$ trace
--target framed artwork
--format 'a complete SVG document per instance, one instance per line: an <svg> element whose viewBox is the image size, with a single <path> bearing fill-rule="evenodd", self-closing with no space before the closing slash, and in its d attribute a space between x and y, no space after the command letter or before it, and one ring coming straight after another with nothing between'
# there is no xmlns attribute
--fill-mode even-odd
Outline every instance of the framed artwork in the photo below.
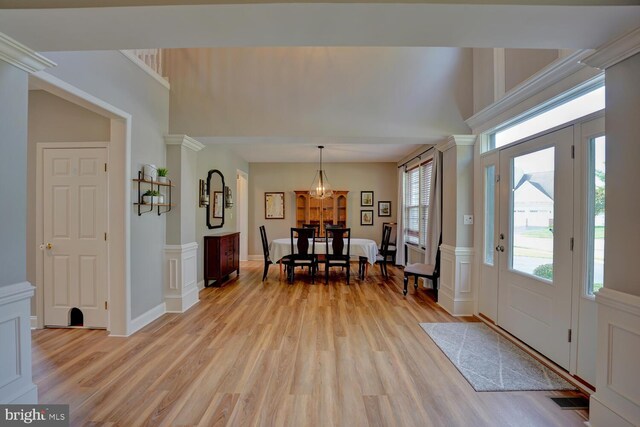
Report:
<svg viewBox="0 0 640 427"><path fill-rule="evenodd" d="M374 192L372 191L361 191L361 206L369 206L373 207L374 203Z"/></svg>
<svg viewBox="0 0 640 427"><path fill-rule="evenodd" d="M361 216L360 225L363 226L372 226L373 224L373 210L361 210Z"/></svg>
<svg viewBox="0 0 640 427"><path fill-rule="evenodd" d="M285 219L285 197L284 192L265 192L265 219Z"/></svg>
<svg viewBox="0 0 640 427"><path fill-rule="evenodd" d="M391 215L391 201L379 201L378 204L378 216L381 217L390 217Z"/></svg>
<svg viewBox="0 0 640 427"><path fill-rule="evenodd" d="M223 205L224 207L223 192L221 191L214 191L213 196L214 194L213 201L213 218L223 218Z"/></svg>

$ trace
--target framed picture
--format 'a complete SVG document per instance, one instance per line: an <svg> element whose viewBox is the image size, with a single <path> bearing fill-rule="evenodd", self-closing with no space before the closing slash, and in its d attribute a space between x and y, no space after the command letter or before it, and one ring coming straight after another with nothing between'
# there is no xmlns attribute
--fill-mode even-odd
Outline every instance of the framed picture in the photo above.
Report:
<svg viewBox="0 0 640 427"><path fill-rule="evenodd" d="M285 219L285 197L284 192L265 192L265 219Z"/></svg>
<svg viewBox="0 0 640 427"><path fill-rule="evenodd" d="M361 210L361 216L360 225L363 226L372 226L373 224L373 210Z"/></svg>
<svg viewBox="0 0 640 427"><path fill-rule="evenodd" d="M224 204L223 196L223 192L221 191L214 191L213 204L214 208L213 209L213 218L223 218L223 202Z"/></svg>
<svg viewBox="0 0 640 427"><path fill-rule="evenodd" d="M378 204L378 216L381 217L390 217L391 215L391 201L379 201Z"/></svg>
<svg viewBox="0 0 640 427"><path fill-rule="evenodd" d="M361 206L369 206L373 207L374 203L374 192L372 191L361 191Z"/></svg>

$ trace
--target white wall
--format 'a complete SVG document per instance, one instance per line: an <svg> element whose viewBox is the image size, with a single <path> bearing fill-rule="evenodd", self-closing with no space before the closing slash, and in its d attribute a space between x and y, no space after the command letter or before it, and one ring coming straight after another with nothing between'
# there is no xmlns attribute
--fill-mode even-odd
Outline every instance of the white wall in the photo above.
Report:
<svg viewBox="0 0 640 427"><path fill-rule="evenodd" d="M25 240L27 224L26 214L27 198L26 170L27 160L27 73L0 60L0 154L0 202L2 206L2 212L0 222L0 286L26 281Z"/></svg>
<svg viewBox="0 0 640 427"><path fill-rule="evenodd" d="M636 187L640 181L640 169L637 164L640 159L640 145L637 140L640 133L640 60L640 53L606 70L606 110L605 114L606 130L606 160L607 164L606 187L606 225L604 283L605 287L630 294L640 296L640 281L636 264L640 256L640 223L637 216L640 211L640 198Z"/></svg>
<svg viewBox="0 0 640 427"><path fill-rule="evenodd" d="M132 115L131 166L131 174L134 178L143 163L150 163L159 166L165 164L165 145L163 136L168 132L169 108L169 91L117 51L90 51L86 52L48 52L47 56L59 65L48 72L66 82ZM162 274L163 250L165 243L165 216L151 213L138 217L136 210L131 205L131 245L130 249L131 285L131 317L135 318L163 302L163 279ZM132 182L131 190L134 197L134 186Z"/></svg>
<svg viewBox="0 0 640 427"><path fill-rule="evenodd" d="M249 255L262 255L262 249L258 227L265 224L268 239L290 237L290 228L296 226L295 197L295 190L308 190L318 167L318 163L251 163L249 183ZM330 163L323 165L333 190L348 190L347 226L352 228L353 237L372 239L380 243L382 235L382 222L395 222L397 211L397 163ZM285 220L265 219L264 192L285 192ZM372 209L374 213L374 226L360 226L360 213L361 209ZM360 207L360 191L374 191L374 207ZM378 201L391 201L392 217L378 217L377 212Z"/></svg>

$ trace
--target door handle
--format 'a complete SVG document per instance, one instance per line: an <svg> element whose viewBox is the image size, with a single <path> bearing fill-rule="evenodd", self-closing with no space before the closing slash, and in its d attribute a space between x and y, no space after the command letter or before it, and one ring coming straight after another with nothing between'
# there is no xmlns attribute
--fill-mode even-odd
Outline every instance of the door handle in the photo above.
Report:
<svg viewBox="0 0 640 427"><path fill-rule="evenodd" d="M41 250L45 249L50 250L54 247L53 246L51 243L47 243L45 246L45 244L41 244L40 247Z"/></svg>
<svg viewBox="0 0 640 427"><path fill-rule="evenodd" d="M499 245L497 246L496 247L496 251L500 252L504 252L504 246L500 245Z"/></svg>

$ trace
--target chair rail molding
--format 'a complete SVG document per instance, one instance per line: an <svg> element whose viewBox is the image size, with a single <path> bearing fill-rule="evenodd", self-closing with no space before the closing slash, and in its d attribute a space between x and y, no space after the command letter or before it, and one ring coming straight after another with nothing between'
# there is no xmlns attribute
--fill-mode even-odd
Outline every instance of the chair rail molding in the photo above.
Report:
<svg viewBox="0 0 640 427"><path fill-rule="evenodd" d="M0 364L3 368L0 372L0 404L37 404L37 388L32 379L30 314L31 308L31 298L33 297L35 288L28 282L21 282L0 287L0 343Z"/></svg>
<svg viewBox="0 0 640 427"><path fill-rule="evenodd" d="M596 383L596 393L590 396L590 423L592 427L609 426L619 426L628 427L640 425L640 371L637 366L637 356L640 352L640 297L604 287L596 295L596 302L598 306L598 333Z"/></svg>
<svg viewBox="0 0 640 427"><path fill-rule="evenodd" d="M20 69L29 73L34 73L57 65L56 63L48 59L42 55L34 51L10 37L0 32L0 59Z"/></svg>
<svg viewBox="0 0 640 427"><path fill-rule="evenodd" d="M175 313L181 313L187 310L199 301L199 292L197 280L197 267L198 245L196 242L180 245L165 245L165 276L164 295L166 307L166 312Z"/></svg>
<svg viewBox="0 0 640 427"><path fill-rule="evenodd" d="M471 278L474 252L473 247L456 247L443 244L440 247L441 252L439 304L452 315L457 316L464 316L473 315L474 311L474 295Z"/></svg>

